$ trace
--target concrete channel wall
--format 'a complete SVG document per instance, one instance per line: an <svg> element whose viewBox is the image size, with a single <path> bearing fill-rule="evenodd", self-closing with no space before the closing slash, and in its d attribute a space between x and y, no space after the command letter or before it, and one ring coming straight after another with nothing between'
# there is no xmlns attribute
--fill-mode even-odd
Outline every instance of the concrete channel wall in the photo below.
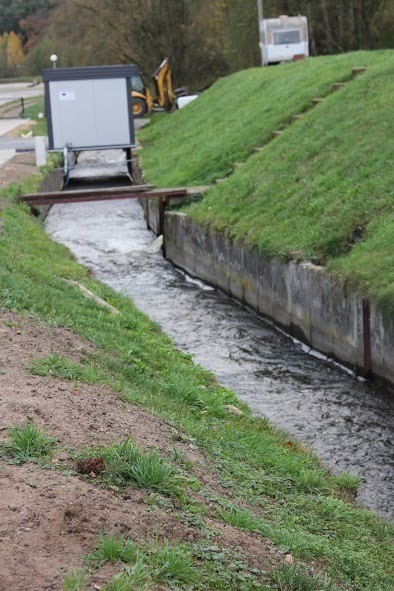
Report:
<svg viewBox="0 0 394 591"><path fill-rule="evenodd" d="M222 233L199 226L183 212L166 212L164 228L166 257L176 266L220 289L251 307L259 313L273 320L290 334L311 347L341 362L361 375L374 375L394 385L394 321L381 315L380 311L357 295L337 285L324 268L309 263L283 262L261 256L255 251L226 239ZM150 211L149 225L153 230L158 223L154 204Z"/></svg>

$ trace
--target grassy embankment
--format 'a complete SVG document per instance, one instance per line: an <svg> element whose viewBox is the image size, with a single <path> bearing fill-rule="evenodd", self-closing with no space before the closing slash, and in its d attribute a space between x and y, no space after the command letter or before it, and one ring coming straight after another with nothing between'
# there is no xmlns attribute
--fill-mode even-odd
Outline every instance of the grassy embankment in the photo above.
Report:
<svg viewBox="0 0 394 591"><path fill-rule="evenodd" d="M349 500L356 485L355 479L347 475L333 476L323 469L316 458L263 419L252 417L248 409L230 392L221 387L208 372L193 364L190 357L175 350L170 340L127 299L94 280L86 270L76 263L65 248L51 241L25 207L16 205L11 198L21 189L13 185L8 192L10 203L0 214L0 307L39 317L51 326L64 326L85 337L97 348L78 363L53 355L33 361L30 368L33 373L82 382L102 383L111 387L128 404L137 404L164 418L173 430L174 438L194 444L204 456L217 484L213 487L200 483L191 464L174 455L162 458L154 453L148 457L129 443L121 448L115 445L100 452L108 465L103 477L96 479L91 485L112 486L116 490L135 485L146 489L147 500L176 515L179 521L198 530L199 541L172 548L153 540L142 543L113 538L111 532L104 532L87 560L88 568L71 573L64 583L64 589L82 589L94 565L109 560L131 565L131 569L106 586L106 590L156 588L152 582L179 589L253 590L311 591L316 590L391 591L394 583L390 545L393 529L368 511L358 508ZM295 557L295 563L281 566L270 573L247 567L247 557L211 546L211 519L257 533L263 543L268 539L274 553L279 549ZM64 282L63 278L77 280L116 307L121 314L113 316ZM5 453L21 452L20 443L33 435L14 431ZM242 409L245 414L235 415L225 409L230 403ZM45 454L54 442L44 441ZM175 565L184 565L185 570L177 574ZM153 475L156 495L151 497ZM170 577L168 564L175 570ZM23 189L30 193L31 185Z"/></svg>
<svg viewBox="0 0 394 591"><path fill-rule="evenodd" d="M27 106L24 110L23 117L27 119L32 119L35 123L31 126L31 130L34 136L47 136L47 124L45 116L41 118L39 116L40 113L45 114L45 109L44 98L40 98L35 102Z"/></svg>
<svg viewBox="0 0 394 591"><path fill-rule="evenodd" d="M185 110L140 132L144 149L141 155L147 179L163 186L202 184L227 175L227 179L207 192L201 202L190 207L187 212L199 222L225 231L227 236L245 242L270 256L311 261L325 265L340 278L394 314L394 205L392 155L394 147L394 119L392 115L394 83L394 51L356 53L315 59L280 67L245 71L221 80ZM349 79L352 67L367 65L367 71L336 93L329 94L331 82ZM323 103L308 111L294 124L286 127L292 114L304 111L313 97L328 95ZM286 128L280 137L268 142L271 131ZM260 153L251 155L253 148L267 143ZM231 175L232 164L244 161Z"/></svg>

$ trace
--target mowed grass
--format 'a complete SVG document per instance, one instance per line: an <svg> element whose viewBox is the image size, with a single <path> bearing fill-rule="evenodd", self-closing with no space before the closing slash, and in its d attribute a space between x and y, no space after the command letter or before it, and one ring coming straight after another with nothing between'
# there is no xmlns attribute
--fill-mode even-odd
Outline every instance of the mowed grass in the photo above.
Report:
<svg viewBox="0 0 394 591"><path fill-rule="evenodd" d="M302 112L309 108L311 99L331 93L331 83L350 80L352 68L358 66L384 64L391 52L359 52L327 57L319 57L277 67L248 69L221 79L189 106L167 117L157 117L155 122L140 132L139 136L144 148L141 157L146 178L160 186L198 185L210 183L229 174L234 164L245 160L252 152L254 147L264 145L269 139L272 131L286 126L293 114Z"/></svg>
<svg viewBox="0 0 394 591"><path fill-rule="evenodd" d="M190 357L177 351L169 338L162 334L158 326L135 308L131 301L94 280L86 269L78 265L66 249L50 240L37 220L32 218L25 207L16 205L11 203L0 214L0 307L43 319L51 326L66 326L96 345L95 354L80 363L89 370L80 373L75 364L54 356L33 364L39 374L103 383L118 393L126 403L137 403L171 424L174 441L184 441L196 446L205 457L207 465L234 496L230 507L228 499L212 495L212 491L199 490L200 499L208 498L210 514L237 527L250 530L291 552L307 564L311 563L345 588L354 591L391 591L394 582L391 570L392 556L390 545L393 529L374 515L343 500L346 490L355 484L347 478L336 479L321 466L315 456L296 445L289 445L289 436L277 430L266 420L250 416L249 410L229 391L221 387L209 373L192 363ZM120 310L119 316L112 316L62 279L75 279ZM227 581L215 588L208 580L204 587L232 591L241 587ZM240 416L229 413L226 407L229 403L245 411ZM236 581L236 567L229 565L227 569ZM15 184L8 194L10 198L20 190Z"/></svg>
<svg viewBox="0 0 394 591"><path fill-rule="evenodd" d="M394 313L394 180L392 158L394 151L394 118L392 114L394 91L394 52L385 53L384 60L369 66L366 72L350 82L346 87L328 97L272 142L261 152L250 157L228 180L209 191L203 200L188 209L188 213L198 222L223 231L229 238L244 242L266 255L289 259L304 260L327 266L338 277L378 304L380 308Z"/></svg>
<svg viewBox="0 0 394 591"><path fill-rule="evenodd" d="M39 97L36 102L32 103L25 107L23 117L31 119L37 123L31 126L31 130L34 136L47 136L47 122L45 116L41 117L40 118L40 114L45 115L45 106L43 97Z"/></svg>
<svg viewBox="0 0 394 591"><path fill-rule="evenodd" d="M198 222L224 231L228 238L244 242L267 256L309 261L326 266L341 282L345 282L362 295L377 303L380 308L394 315L394 179L392 157L394 150L394 51L378 51L317 58L273 68L247 70L222 79L185 109L167 118L162 118L140 133L144 149L141 156L147 180L162 186L203 184L228 175L226 180L208 191L202 201L186 210ZM367 72L350 81L351 68L367 64ZM348 79L349 85L335 93L330 92L331 83ZM310 99L325 95L325 102L308 111ZM283 135L269 142L271 131L284 128ZM300 120L289 126L291 114L305 112ZM253 147L264 145L263 151L253 155ZM233 169L236 162L244 164Z"/></svg>

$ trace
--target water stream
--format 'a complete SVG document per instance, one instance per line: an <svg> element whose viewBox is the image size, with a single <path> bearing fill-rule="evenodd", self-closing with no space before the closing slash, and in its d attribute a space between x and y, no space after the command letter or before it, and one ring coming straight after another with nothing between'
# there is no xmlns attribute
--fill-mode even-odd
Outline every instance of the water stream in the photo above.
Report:
<svg viewBox="0 0 394 591"><path fill-rule="evenodd" d="M195 361L214 372L221 383L230 388L260 416L265 416L313 448L324 463L335 472L344 471L364 476L358 500L386 518L394 516L394 462L392 442L393 435L394 397L384 387L355 379L340 367L305 352L305 348L238 303L199 281L190 278L163 259L161 252L148 252L155 236L147 230L140 205L134 201L107 201L102 202L57 205L52 207L46 221L47 232L57 241L69 247L79 262L89 268L99 280L132 298L137 306L160 324L163 330L172 337L178 348L194 356Z"/></svg>

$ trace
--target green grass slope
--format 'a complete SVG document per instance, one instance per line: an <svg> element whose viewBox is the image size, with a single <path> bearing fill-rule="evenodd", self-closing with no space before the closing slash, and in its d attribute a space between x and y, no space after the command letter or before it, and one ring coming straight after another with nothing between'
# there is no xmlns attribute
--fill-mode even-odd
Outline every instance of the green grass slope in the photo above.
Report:
<svg viewBox="0 0 394 591"><path fill-rule="evenodd" d="M250 157L227 181L209 191L204 201L191 208L189 213L198 221L226 231L227 235L247 242L269 255L310 260L325 265L384 307L394 312L394 186L392 158L394 150L394 119L392 113L394 90L394 53L391 52L338 92L333 94L272 142L260 153Z"/></svg>
<svg viewBox="0 0 394 591"><path fill-rule="evenodd" d="M234 164L244 160L252 153L253 147L262 145L269 140L272 131L287 125L292 114L308 109L313 98L327 95L333 82L350 80L352 67L365 65L382 64L387 60L388 52L359 52L335 56L314 58L278 67L249 69L222 79L186 108L168 117L158 117L155 123L139 132L144 149L141 155L144 169L148 180L160 186L201 185L225 176L231 171Z"/></svg>
<svg viewBox="0 0 394 591"><path fill-rule="evenodd" d="M180 507L160 501L161 510L175 511L180 522L199 527L196 538L201 540L209 552L213 551L211 532L203 525L213 520L254 532L283 552L291 552L297 561L287 574L294 580L280 589L342 591L392 591L393 585L391 541L394 529L370 513L345 500L355 485L354 478L345 474L334 477L321 466L315 457L270 425L267 420L252 416L247 408L230 392L221 387L208 372L192 364L190 357L177 351L170 340L126 298L93 279L88 271L76 263L65 248L51 241L37 220L33 219L26 208L12 203L11 198L21 192L19 185L14 185L2 199L10 199L10 205L0 212L0 307L39 317L51 326L66 326L95 344L95 352L77 364L55 355L34 361L36 370L66 379L103 383L119 393L125 404L138 404L169 422L176 438L193 443L204 456L207 465L225 487L226 493L217 492L196 480L193 461L190 467L190 485L185 483L184 498ZM253 580L239 584L237 573L240 567L239 559L225 564L227 579L216 567L216 555L208 564L197 555L198 582L187 587L194 590L239 591L275 590L278 586L253 584ZM109 314L62 279L77 280L121 311L117 316ZM334 583L324 580L321 584L309 578L301 585L293 581L301 576L295 571L305 563L312 572L327 573ZM235 404L245 412L241 417L225 410L227 404ZM192 482L200 486L197 498L190 487ZM32 191L32 185L21 188L23 192Z"/></svg>

